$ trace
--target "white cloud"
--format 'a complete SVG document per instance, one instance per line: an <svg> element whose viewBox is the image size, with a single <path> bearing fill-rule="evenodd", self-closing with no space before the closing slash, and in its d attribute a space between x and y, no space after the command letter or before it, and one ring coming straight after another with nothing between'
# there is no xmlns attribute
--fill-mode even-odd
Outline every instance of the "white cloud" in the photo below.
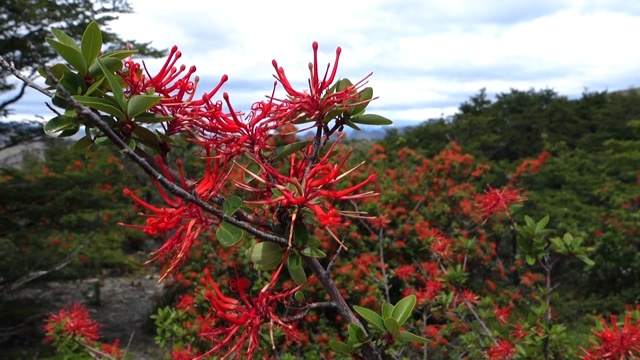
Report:
<svg viewBox="0 0 640 360"><path fill-rule="evenodd" d="M230 76L230 82L225 86L237 107L245 108L271 91L273 68L270 61L275 58L296 84L305 85L308 74L307 63L312 60L311 42L318 41L320 45L319 64L334 62L336 46L342 46L339 75L355 80L375 72L369 83L380 98L370 106L383 115L399 120L422 120L454 113L458 105L484 87L491 95L514 88L522 90L551 88L563 95L578 97L586 87L592 91L617 90L640 85L636 64L640 56L640 48L634 46L632 34L640 33L640 5L627 1L574 0L504 1L371 0L366 2L331 0L313 3L289 0L218 2L201 0L185 0L166 6L151 0L130 0L137 13L124 15L110 26L126 38L153 42L153 46L168 48L175 44L183 51L183 63L197 65L202 87L212 88L224 73ZM162 60L147 60L150 68L160 68Z"/></svg>

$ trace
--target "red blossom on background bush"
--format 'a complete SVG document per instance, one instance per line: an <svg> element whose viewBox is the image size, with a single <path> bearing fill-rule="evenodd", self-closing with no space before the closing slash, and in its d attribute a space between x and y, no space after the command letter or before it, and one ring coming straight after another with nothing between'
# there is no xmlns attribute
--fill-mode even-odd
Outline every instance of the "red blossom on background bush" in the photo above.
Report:
<svg viewBox="0 0 640 360"><path fill-rule="evenodd" d="M98 331L100 326L98 322L90 318L88 309L84 305L77 303L73 303L67 308L61 308L57 314L52 313L47 316L44 327L46 334L45 341L57 343L70 340L79 341L91 345L95 343L99 337Z"/></svg>
<svg viewBox="0 0 640 360"><path fill-rule="evenodd" d="M603 328L600 330L594 330L595 340L591 348L584 351L587 353L583 356L583 360L593 360L636 359L640 358L640 308L638 308L635 316L630 312L625 313L624 320L621 327L619 324L615 315L610 315L610 321L611 325L608 325L605 319L600 319Z"/></svg>
<svg viewBox="0 0 640 360"><path fill-rule="evenodd" d="M478 206L481 211L484 218L487 219L491 218L494 214L501 213L508 213L510 205L523 202L525 199L520 194L520 190L507 188L499 189L495 189L489 186L485 193L478 196L476 200Z"/></svg>

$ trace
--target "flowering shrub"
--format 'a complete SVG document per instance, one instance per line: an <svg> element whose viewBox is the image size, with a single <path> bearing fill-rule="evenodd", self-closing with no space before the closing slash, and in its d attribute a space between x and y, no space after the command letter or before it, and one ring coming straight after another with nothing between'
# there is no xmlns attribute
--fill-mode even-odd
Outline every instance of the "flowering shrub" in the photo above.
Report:
<svg viewBox="0 0 640 360"><path fill-rule="evenodd" d="M336 77L341 49L323 75L319 70L318 45L314 43L308 90L296 90L277 61L273 61L276 83L285 88L285 97L277 97L275 88L266 101L255 102L247 113L234 110L229 93L214 101L228 77L223 75L217 87L197 98L196 67L177 66L181 53L175 46L161 69L154 75L127 50L100 54L101 34L94 23L86 31L80 46L58 30L48 42L67 61L41 70L56 93L52 102L66 111L44 125L50 135L69 136L86 126L86 134L75 146L91 153L110 141L149 174L165 204L152 204L129 189L123 190L144 212L145 224L122 224L166 239L150 260L163 264L162 277L190 290L172 307L164 308L155 316L160 346L170 341L172 358L236 358L269 357L296 344L315 346L309 334L332 349L336 358L381 359L387 352L396 357L475 358L575 358L580 350L568 341L567 328L553 317L556 262L571 256L593 266L582 238L567 233L559 237L548 227L549 217L536 220L516 211L527 195L517 188L518 181L538 171L550 155L547 151L519 167L506 187L488 189L480 180L490 170L454 143L430 160L407 148L390 155L380 146L373 146L367 155L370 163L352 161L353 150L345 147L342 128L391 124L385 117L363 113L373 97L373 89L365 86L369 76L355 83ZM634 322L628 320L621 331L616 325L595 334L599 339L582 356L634 356ZM173 137L180 135L196 147L204 169L198 177L186 172L180 159L172 161ZM95 340L92 323L84 317L82 331L68 330L61 319L72 318L63 313L51 329L90 347ZM295 125L314 132L309 140L294 142ZM315 330L316 312L325 313L331 319ZM611 351L609 338L622 337L626 341ZM60 346L62 352L76 351Z"/></svg>

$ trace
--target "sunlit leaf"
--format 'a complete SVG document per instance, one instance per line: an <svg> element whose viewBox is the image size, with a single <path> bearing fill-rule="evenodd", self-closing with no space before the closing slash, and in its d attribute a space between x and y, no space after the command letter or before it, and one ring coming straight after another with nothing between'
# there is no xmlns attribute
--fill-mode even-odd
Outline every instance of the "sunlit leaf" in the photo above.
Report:
<svg viewBox="0 0 640 360"><path fill-rule="evenodd" d="M351 351L351 347L347 344L343 342L335 340L330 340L329 342L330 348L334 351L338 353L345 354L349 354Z"/></svg>
<svg viewBox="0 0 640 360"><path fill-rule="evenodd" d="M304 256L318 258L322 258L326 257L326 253L316 247L305 247L301 252Z"/></svg>
<svg viewBox="0 0 640 360"><path fill-rule="evenodd" d="M416 296L412 294L398 301L394 307L393 311L391 315L400 325L404 324L404 323L411 314L412 313L417 300Z"/></svg>
<svg viewBox="0 0 640 360"><path fill-rule="evenodd" d="M128 100L127 111L128 118L132 119L152 108L154 106L163 98L159 96L149 95L135 95Z"/></svg>
<svg viewBox="0 0 640 360"><path fill-rule="evenodd" d="M50 38L44 39L52 46L57 53L73 67L82 75L87 75L87 64L82 54L79 49L70 46L62 43Z"/></svg>
<svg viewBox="0 0 640 360"><path fill-rule="evenodd" d="M394 335L394 338L399 341L405 342L416 343L424 344L429 342L430 340L412 333L405 331L399 331L398 333Z"/></svg>
<svg viewBox="0 0 640 360"><path fill-rule="evenodd" d="M124 111L127 107L123 89L122 87L116 78L114 74L107 69L105 64L103 64L103 60L99 58L97 61L102 70L105 77L106 78L110 88L117 103L120 109Z"/></svg>
<svg viewBox="0 0 640 360"><path fill-rule="evenodd" d="M102 34L97 23L93 20L87 27L84 32L82 37L81 44L81 48L82 54L87 64L91 64L98 56L101 50L102 46Z"/></svg>
<svg viewBox="0 0 640 360"><path fill-rule="evenodd" d="M394 334L398 332L400 328L400 325L397 320L392 317L388 317L383 320L384 322L385 327L389 333L390 333Z"/></svg>
<svg viewBox="0 0 640 360"><path fill-rule="evenodd" d="M381 332L386 332L384 322L381 316L373 311L366 308L360 306L354 305L353 307L356 312L361 316L373 327L377 330Z"/></svg>

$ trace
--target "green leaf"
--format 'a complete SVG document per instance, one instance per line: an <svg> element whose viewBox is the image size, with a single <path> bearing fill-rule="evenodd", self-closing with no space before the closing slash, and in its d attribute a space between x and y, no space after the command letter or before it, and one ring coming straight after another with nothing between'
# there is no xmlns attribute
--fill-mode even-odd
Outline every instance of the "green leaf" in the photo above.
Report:
<svg viewBox="0 0 640 360"><path fill-rule="evenodd" d="M272 159L275 161L286 157L296 152L297 151L302 149L311 143L313 142L311 141L302 141L283 146L276 149L276 154L274 158Z"/></svg>
<svg viewBox="0 0 640 360"><path fill-rule="evenodd" d="M262 265L271 264L275 262L280 259L284 250L281 246L273 242L265 241L255 244L246 250L245 254L251 262Z"/></svg>
<svg viewBox="0 0 640 360"><path fill-rule="evenodd" d="M386 332L384 322L381 316L375 312L366 308L360 306L354 305L353 307L356 312L361 316L373 327L377 330L381 332Z"/></svg>
<svg viewBox="0 0 640 360"><path fill-rule="evenodd" d="M336 92L337 92L341 91L353 85L349 79L345 78L340 80L336 83L336 88L335 86Z"/></svg>
<svg viewBox="0 0 640 360"><path fill-rule="evenodd" d="M172 120L175 118L168 116L162 116L158 114L150 113L145 113L138 115L134 120L135 122L149 124L159 123L163 122L167 122Z"/></svg>
<svg viewBox="0 0 640 360"><path fill-rule="evenodd" d="M50 38L44 38L54 49L58 54L72 66L83 76L87 74L87 64L82 54L79 49L70 46L62 43Z"/></svg>
<svg viewBox="0 0 640 360"><path fill-rule="evenodd" d="M338 353L344 354L348 354L352 351L350 346L347 344L343 342L335 340L330 340L329 342L330 348L334 351Z"/></svg>
<svg viewBox="0 0 640 360"><path fill-rule="evenodd" d="M391 315L401 326L407 320L413 311L415 305L417 300L416 296L412 294L400 300L395 306Z"/></svg>
<svg viewBox="0 0 640 360"><path fill-rule="evenodd" d="M585 255L576 255L577 258L585 263L586 265L591 266L595 265L595 262L589 258Z"/></svg>
<svg viewBox="0 0 640 360"><path fill-rule="evenodd" d="M316 237L314 236L310 236L308 242L308 247L313 248L317 248L321 246L322 244L320 240Z"/></svg>
<svg viewBox="0 0 640 360"><path fill-rule="evenodd" d="M255 263L253 265L254 269L260 271L265 271L272 270L278 267L283 259L280 258L278 259L272 263L263 265Z"/></svg>
<svg viewBox="0 0 640 360"><path fill-rule="evenodd" d="M261 166L255 162L251 162L253 163L250 163L246 166L247 170L254 174L259 175L262 170ZM244 175L244 179L245 183L249 183L255 179L254 177L245 172Z"/></svg>
<svg viewBox="0 0 640 360"><path fill-rule="evenodd" d="M103 60L105 58L116 58L122 60L123 60L138 52L138 50L113 50L115 51L110 51L103 54L102 56Z"/></svg>
<svg viewBox="0 0 640 360"><path fill-rule="evenodd" d="M425 338L406 331L399 331L398 333L394 335L394 339L395 339L402 342L407 342L424 344L429 342L430 340Z"/></svg>
<svg viewBox="0 0 640 360"><path fill-rule="evenodd" d="M360 343L364 342L366 337L364 332L359 326L354 323L349 323L348 328L348 333L349 343L353 344L354 343Z"/></svg>
<svg viewBox="0 0 640 360"><path fill-rule="evenodd" d="M72 95L78 95L82 94L86 92L87 88L86 84L82 77L75 73L70 71L64 73L61 79L59 79L59 83Z"/></svg>
<svg viewBox="0 0 640 360"><path fill-rule="evenodd" d="M104 80L104 77L103 77L93 83L87 90L83 95L85 96L89 96L97 89L101 86Z"/></svg>
<svg viewBox="0 0 640 360"><path fill-rule="evenodd" d="M159 144L159 140L156 134L152 131L148 129L143 126L135 126L132 132L141 143L152 148L157 151L160 150Z"/></svg>
<svg viewBox="0 0 640 360"><path fill-rule="evenodd" d="M242 204L242 201L240 197L236 196L232 196L225 201L222 206L223 211L227 216L231 216L237 212L240 208Z"/></svg>
<svg viewBox="0 0 640 360"><path fill-rule="evenodd" d="M97 59L98 64L102 70L117 103L121 111L123 111L127 108L123 89L113 73L108 70L103 62L103 59Z"/></svg>
<svg viewBox="0 0 640 360"><path fill-rule="evenodd" d="M133 119L137 116L145 112L157 104L163 97L152 95L135 95L129 99L127 107L127 114L129 119Z"/></svg>
<svg viewBox="0 0 640 360"><path fill-rule="evenodd" d="M79 123L77 119L63 115L59 115L49 120L44 126L44 131L48 137L62 137L71 136L75 134L79 129Z"/></svg>
<svg viewBox="0 0 640 360"><path fill-rule="evenodd" d="M58 28L52 27L51 30L52 32L59 42L67 46L69 46L76 49L76 50L80 51L80 49L73 38L68 35Z"/></svg>
<svg viewBox="0 0 640 360"><path fill-rule="evenodd" d="M123 112L106 99L93 97L76 95L72 97L80 103L90 108L105 112L106 113L115 117L120 120L124 120L126 118Z"/></svg>
<svg viewBox="0 0 640 360"><path fill-rule="evenodd" d="M302 259L295 252L289 255L287 262L287 266L289 273L291 277L297 285L303 284L307 279L305 271L302 265Z"/></svg>
<svg viewBox="0 0 640 360"><path fill-rule="evenodd" d="M389 333L394 334L395 334L399 331L400 327L400 325L397 320L392 317L388 317L383 320L384 322L385 327Z"/></svg>
<svg viewBox="0 0 640 360"><path fill-rule="evenodd" d="M82 37L81 44L82 54L87 64L91 64L98 56L102 47L102 35L98 24L93 20L87 27Z"/></svg>
<svg viewBox="0 0 640 360"><path fill-rule="evenodd" d="M93 142L90 136L85 136L81 138L73 145L74 150L83 150L92 145L94 143Z"/></svg>
<svg viewBox="0 0 640 360"><path fill-rule="evenodd" d="M370 87L365 87L359 94L359 100L358 102L362 103L353 107L350 112L352 116L358 115L363 112L371 99L372 99L373 95L373 89Z"/></svg>
<svg viewBox="0 0 640 360"><path fill-rule="evenodd" d="M536 258L533 256L528 254L525 256L527 264L530 265L530 266L535 264Z"/></svg>
<svg viewBox="0 0 640 360"><path fill-rule="evenodd" d="M548 215L543 218L537 223L535 228L536 232L540 232L541 231L545 228L549 221L550 217Z"/></svg>
<svg viewBox="0 0 640 360"><path fill-rule="evenodd" d="M294 226L293 240L296 247L300 248L307 245L309 237L308 231L306 225L302 222L297 222Z"/></svg>
<svg viewBox="0 0 640 360"><path fill-rule="evenodd" d="M373 114L363 114L365 115L355 116L351 117L351 121L358 124L373 125L390 125L394 123L386 118L379 115Z"/></svg>
<svg viewBox="0 0 640 360"><path fill-rule="evenodd" d="M347 118L343 119L344 125L346 125L354 129L354 130L361 131L361 128L359 127L349 119L345 119Z"/></svg>
<svg viewBox="0 0 640 360"><path fill-rule="evenodd" d="M119 71L123 68L123 63L120 59L109 57L104 57L104 56L100 58L100 62L112 73ZM94 76L104 75L97 58L89 67L88 70L89 75Z"/></svg>
<svg viewBox="0 0 640 360"><path fill-rule="evenodd" d="M230 246L234 245L240 241L244 235L244 231L234 225L227 222L222 222L216 232L216 237L222 246Z"/></svg>
<svg viewBox="0 0 640 360"><path fill-rule="evenodd" d="M66 65L62 63L57 63L50 67L49 66L49 71L52 73L55 78L59 80L63 77L64 73L69 72L71 71L69 67ZM44 68L40 67L39 66L38 71L38 72L42 77L46 79L44 84L51 86L53 85L53 82L49 79L48 78L47 74Z"/></svg>
<svg viewBox="0 0 640 360"><path fill-rule="evenodd" d="M385 319L391 317L394 307L392 304L388 303L384 302L381 309L382 318Z"/></svg>
<svg viewBox="0 0 640 360"><path fill-rule="evenodd" d="M321 250L315 247L305 247L301 252L304 256L318 258L322 258L326 257L326 254Z"/></svg>

